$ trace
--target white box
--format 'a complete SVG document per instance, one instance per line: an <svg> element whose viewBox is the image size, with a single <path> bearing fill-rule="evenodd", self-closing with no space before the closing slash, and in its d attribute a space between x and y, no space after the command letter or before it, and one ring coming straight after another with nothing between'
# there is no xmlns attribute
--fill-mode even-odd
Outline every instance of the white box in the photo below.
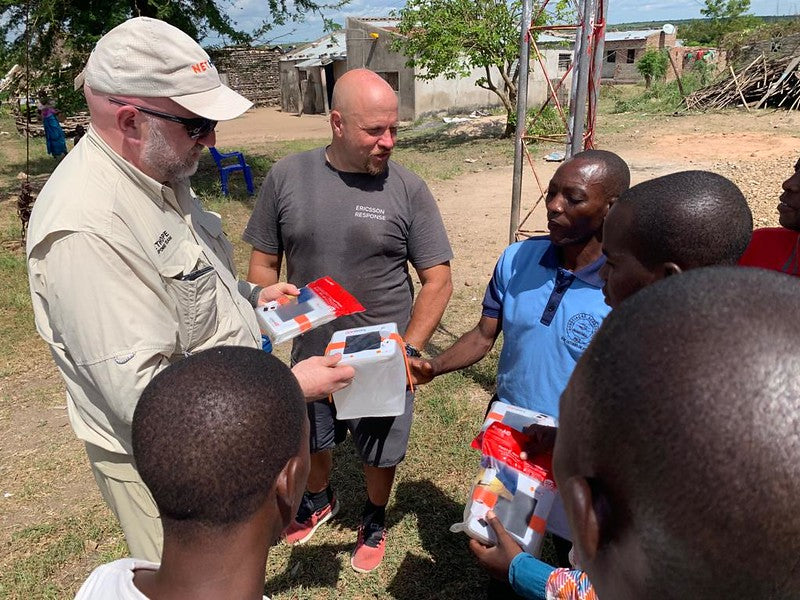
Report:
<svg viewBox="0 0 800 600"><path fill-rule="evenodd" d="M394 417L404 414L407 377L405 347L394 322L381 325L362 327L339 331L333 335L325 353L327 355L343 355L340 363L352 366L355 370L355 377L349 386L333 394L338 419L350 419L366 417Z"/></svg>

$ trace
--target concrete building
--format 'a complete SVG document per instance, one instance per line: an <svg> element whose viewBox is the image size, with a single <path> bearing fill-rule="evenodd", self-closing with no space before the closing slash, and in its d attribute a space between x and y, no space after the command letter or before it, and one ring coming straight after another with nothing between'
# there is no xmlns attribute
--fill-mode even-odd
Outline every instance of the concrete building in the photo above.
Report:
<svg viewBox="0 0 800 600"><path fill-rule="evenodd" d="M636 63L647 50L654 49L670 49L676 46L676 33L666 34L662 29L631 31L606 31L603 68L601 77L604 83L637 83L644 80L636 67Z"/></svg>
<svg viewBox="0 0 800 600"><path fill-rule="evenodd" d="M284 112L315 114L328 114L335 81L347 70L345 35L344 31L337 31L285 54L280 61L280 104Z"/></svg>
<svg viewBox="0 0 800 600"><path fill-rule="evenodd" d="M398 20L389 18L348 18L346 22L347 68L369 68L383 77L398 94L400 120L414 120L425 115L441 112L468 112L474 109L501 106L500 98L492 91L476 86L476 82L486 74L483 68L474 69L467 77L448 79L441 77L429 80L419 78L415 69L406 65L408 59L404 54L393 49L392 45L399 35L397 31ZM560 77L571 64L573 41L541 33L539 39L543 60L547 65L551 79ZM532 56L529 86L529 104L542 103L547 95L547 83L538 61ZM499 74L495 73L496 83L501 82ZM568 93L569 83L564 86L564 93Z"/></svg>

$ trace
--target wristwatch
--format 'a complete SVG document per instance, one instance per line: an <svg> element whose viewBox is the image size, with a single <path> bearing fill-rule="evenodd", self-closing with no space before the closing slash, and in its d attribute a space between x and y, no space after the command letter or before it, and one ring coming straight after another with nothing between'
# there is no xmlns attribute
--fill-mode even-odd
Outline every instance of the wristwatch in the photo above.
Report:
<svg viewBox="0 0 800 600"><path fill-rule="evenodd" d="M258 308L258 300L260 296L261 291L263 290L263 286L255 285L251 291L249 295L248 300L253 308Z"/></svg>
<svg viewBox="0 0 800 600"><path fill-rule="evenodd" d="M408 357L413 357L420 358L422 355L419 349L409 343L405 343L405 352Z"/></svg>

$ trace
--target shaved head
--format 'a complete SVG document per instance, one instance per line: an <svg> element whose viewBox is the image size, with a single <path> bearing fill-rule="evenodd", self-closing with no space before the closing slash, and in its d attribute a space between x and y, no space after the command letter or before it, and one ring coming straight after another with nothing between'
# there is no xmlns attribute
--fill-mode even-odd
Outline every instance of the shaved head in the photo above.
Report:
<svg viewBox="0 0 800 600"><path fill-rule="evenodd" d="M797 509L800 486L800 341L800 280L770 271L732 267L698 268L646 287L610 313L580 360L561 399L555 469L581 558L600 598L639 599L797 598L800 587L800 520Z"/></svg>
<svg viewBox="0 0 800 600"><path fill-rule="evenodd" d="M377 103L387 103L397 105L396 95L389 84L375 72L364 68L350 70L338 79L334 87L331 105L332 110L336 110L345 115L360 111Z"/></svg>
<svg viewBox="0 0 800 600"><path fill-rule="evenodd" d="M591 149L575 154L569 161L580 161L587 164L595 165L602 170L599 174L606 196L615 199L628 189L630 185L630 171L628 166L622 158L613 152L602 150Z"/></svg>
<svg viewBox="0 0 800 600"><path fill-rule="evenodd" d="M397 134L398 120L398 99L391 86L378 75L367 69L353 69L338 79L334 87L330 120L332 131L332 141L327 150L328 161L335 169L346 172L365 173L374 176L383 176L386 172Z"/></svg>

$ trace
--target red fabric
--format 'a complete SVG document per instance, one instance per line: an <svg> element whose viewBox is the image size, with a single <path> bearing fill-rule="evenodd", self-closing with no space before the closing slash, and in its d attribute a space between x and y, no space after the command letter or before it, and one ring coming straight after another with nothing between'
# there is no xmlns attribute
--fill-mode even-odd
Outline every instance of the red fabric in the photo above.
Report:
<svg viewBox="0 0 800 600"><path fill-rule="evenodd" d="M800 277L800 232L793 231L785 228L764 228L755 230L749 245L738 263L743 266L758 267L777 271Z"/></svg>

